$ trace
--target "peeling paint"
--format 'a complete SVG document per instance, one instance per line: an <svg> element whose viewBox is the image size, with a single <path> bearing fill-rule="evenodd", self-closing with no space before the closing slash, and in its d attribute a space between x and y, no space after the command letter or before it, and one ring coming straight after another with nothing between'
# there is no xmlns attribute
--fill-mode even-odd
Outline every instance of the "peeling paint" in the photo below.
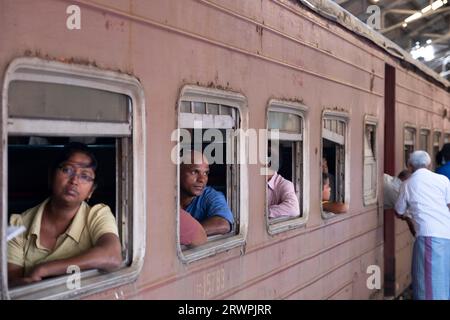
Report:
<svg viewBox="0 0 450 320"><path fill-rule="evenodd" d="M56 61L68 64L74 64L95 67L107 71L113 71L129 75L135 77L139 79L133 72L125 70L121 70L120 68L106 68L100 65L94 60L90 60L85 58L77 57L55 57L48 54L44 54L39 50L32 50L28 49L24 51L23 56L28 57L34 57L39 58L50 61Z"/></svg>

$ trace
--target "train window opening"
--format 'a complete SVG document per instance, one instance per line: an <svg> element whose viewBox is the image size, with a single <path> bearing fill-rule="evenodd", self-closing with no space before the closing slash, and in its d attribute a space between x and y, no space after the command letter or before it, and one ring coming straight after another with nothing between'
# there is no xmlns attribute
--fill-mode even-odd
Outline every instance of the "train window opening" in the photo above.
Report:
<svg viewBox="0 0 450 320"><path fill-rule="evenodd" d="M306 209L304 201L304 149L305 117L307 109L305 106L297 103L274 100L269 101L268 116L268 162L269 172L266 195L266 218L268 225L268 230L270 234L279 233L303 225L307 218L305 213Z"/></svg>
<svg viewBox="0 0 450 320"><path fill-rule="evenodd" d="M347 118L337 115L324 113L322 127L322 168L324 173L328 173L328 177L330 189L330 198L324 200L322 191L322 203L325 201L329 202L344 203L348 203L348 196L346 188L347 171L346 167L347 123ZM335 214L327 211L322 208L322 217L326 219L336 216ZM322 176L320 179L322 182L321 186L323 186Z"/></svg>
<svg viewBox="0 0 450 320"><path fill-rule="evenodd" d="M143 91L138 82L127 75L115 74L111 77L109 72L105 72L81 66L71 66L56 62L43 62L39 59L20 58L12 63L5 81L8 85L5 93L8 101L7 118L4 122L7 144L3 150L3 158L8 168L4 180L7 190L3 190L7 199L1 208L8 221L12 214L19 214L42 203L52 192L49 187L50 167L60 155L65 145L71 142L82 142L97 160L98 168L95 172L97 187L87 201L90 208L98 204L108 205L114 216L121 247L121 262L119 267L113 271L107 272L91 269L82 270L83 286L72 291L67 285L68 272L53 276L28 285L9 288L8 297L15 299L63 298L77 297L132 281L138 276L144 251L142 242L145 238L145 199L140 195L134 194L135 187L145 191L144 177L137 176L134 172L144 173L145 148L137 152L137 146L143 147L144 126L143 121ZM54 248L40 258L40 263L63 259L52 257L66 242L67 234ZM28 257L24 250L24 268L33 268L34 258ZM27 247L38 246L25 232L22 236L27 239ZM83 177L77 174L79 185ZM96 244L87 244L87 250ZM3 251L2 259L8 255ZM7 278L6 272L1 275Z"/></svg>
<svg viewBox="0 0 450 320"><path fill-rule="evenodd" d="M450 143L450 133L446 133L445 135L444 133L444 139L443 143L446 144L446 143Z"/></svg>
<svg viewBox="0 0 450 320"><path fill-rule="evenodd" d="M416 129L412 127L405 127L404 130L404 159L405 169L407 166L410 154L414 152L415 150L416 133Z"/></svg>
<svg viewBox="0 0 450 320"><path fill-rule="evenodd" d="M201 193L183 208L201 223L203 223L215 214L207 210L201 213L195 206L194 201L207 201L205 194L222 194L225 198L227 206L232 214L231 218L224 214L218 216L227 220L230 224L229 232L214 232L205 227L208 238L206 243L195 248L189 245L180 245L182 260L193 261L237 245L241 245L242 241L231 241L241 233L240 227L241 221L241 172L239 162L239 153L240 137L236 133L241 127L241 110L245 103L244 96L220 90L209 89L193 86L185 86L180 97L178 118L179 122L179 156L182 157L184 152L198 151L203 153L209 164L209 172L207 181ZM182 190L179 180L179 197L186 193ZM178 172L183 174L181 165L178 165ZM178 227L178 239L180 239L180 227ZM177 206L180 206L180 197Z"/></svg>
<svg viewBox="0 0 450 320"><path fill-rule="evenodd" d="M435 169L441 165L441 162L438 163L437 155L438 155L440 148L441 132L437 131L436 130L433 134L432 156L432 162L434 165L434 169Z"/></svg>
<svg viewBox="0 0 450 320"><path fill-rule="evenodd" d="M424 151L429 152L429 144L430 130L426 129L421 129L420 132L419 146L419 150L423 150Z"/></svg>
<svg viewBox="0 0 450 320"><path fill-rule="evenodd" d="M377 202L377 167L376 148L377 146L376 141L377 124L376 119L366 119L365 123L364 138L364 159L363 190L364 205L369 205Z"/></svg>

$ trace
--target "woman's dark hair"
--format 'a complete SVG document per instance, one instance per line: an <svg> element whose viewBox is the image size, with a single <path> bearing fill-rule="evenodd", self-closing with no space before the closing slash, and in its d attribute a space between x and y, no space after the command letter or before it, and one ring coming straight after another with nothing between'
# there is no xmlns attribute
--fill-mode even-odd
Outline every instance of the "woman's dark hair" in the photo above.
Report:
<svg viewBox="0 0 450 320"><path fill-rule="evenodd" d="M98 163L93 153L89 150L88 146L82 143L78 142L71 142L65 145L56 160L51 167L50 174L52 178L56 171L62 163L66 162L73 154L78 153L83 153L91 159L90 167L96 172L97 170ZM94 185L96 185L98 178L97 173L94 181Z"/></svg>
<svg viewBox="0 0 450 320"><path fill-rule="evenodd" d="M329 180L329 174L324 172L322 172L322 188L324 187L327 180Z"/></svg>

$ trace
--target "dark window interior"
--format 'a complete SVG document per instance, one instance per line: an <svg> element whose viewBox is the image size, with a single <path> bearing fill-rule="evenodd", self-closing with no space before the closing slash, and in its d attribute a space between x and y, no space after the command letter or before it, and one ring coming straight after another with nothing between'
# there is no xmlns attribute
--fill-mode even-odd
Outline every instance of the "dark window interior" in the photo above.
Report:
<svg viewBox="0 0 450 320"><path fill-rule="evenodd" d="M278 143L278 152L277 152L279 156L278 161L278 168L277 172L284 178L292 182L294 178L293 175L293 170L294 160L293 156L294 144L296 142L290 141L283 141L279 140ZM268 145L268 156L271 157L271 152L272 144L270 139Z"/></svg>
<svg viewBox="0 0 450 320"><path fill-rule="evenodd" d="M281 176L290 181L293 182L293 150L294 142L288 141L280 141L279 144L279 156L280 154L279 163L279 168L278 172Z"/></svg>
<svg viewBox="0 0 450 320"><path fill-rule="evenodd" d="M405 163L405 167L407 167L410 154L414 152L414 146L410 145L405 145L404 148L404 155Z"/></svg>
<svg viewBox="0 0 450 320"><path fill-rule="evenodd" d="M323 139L323 156L327 161L329 177L331 190L330 201L335 201L336 197L336 191L337 193L336 186L336 150L337 144L329 140L325 139Z"/></svg>
<svg viewBox="0 0 450 320"><path fill-rule="evenodd" d="M63 147L70 139L66 137L42 137L36 139L29 137L20 137L10 136L8 139L8 214L20 213L39 204L50 195L50 191L48 183L49 169ZM104 203L108 205L116 216L116 138L94 138L92 143L88 145L92 152L96 156L98 163L98 168L96 174L98 178L98 185L89 202L90 206L100 203ZM39 140L38 145L34 141Z"/></svg>

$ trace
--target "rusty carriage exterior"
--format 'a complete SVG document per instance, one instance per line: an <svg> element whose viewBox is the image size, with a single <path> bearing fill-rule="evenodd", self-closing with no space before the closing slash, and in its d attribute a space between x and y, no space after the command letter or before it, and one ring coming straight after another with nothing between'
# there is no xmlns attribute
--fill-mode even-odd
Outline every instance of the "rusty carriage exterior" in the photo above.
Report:
<svg viewBox="0 0 450 320"><path fill-rule="evenodd" d="M383 40L329 1L254 0L250 1L208 0L96 0L41 0L0 0L0 71L2 81L1 232L5 234L10 212L19 212L44 195L37 173L60 144L71 139L87 141L95 150L107 174L96 200L108 203L115 211L123 249L123 266L117 271L105 274L93 270L82 272L79 287L68 287L68 275L19 288L7 288L7 242L3 235L1 245L1 298L173 299L379 299L400 294L410 283L411 238L404 223L394 220L392 212L383 212L382 172L394 174L404 168L404 157L414 149L426 149L432 153L450 138L449 118L443 114L450 106L448 83L416 63L391 43L391 51ZM225 135L218 143L232 162L212 168L210 183L224 193L236 219L229 235L211 237L205 245L190 249L179 245L179 166L171 160L182 134L179 129L204 135L206 128ZM294 182L300 202L300 215L290 219L267 219L265 176L260 173L264 163L238 162L260 141L232 134L240 128L244 132L279 129L284 172ZM326 157L336 182L336 197L350 205L347 213L336 215L321 210L322 158Z"/></svg>

